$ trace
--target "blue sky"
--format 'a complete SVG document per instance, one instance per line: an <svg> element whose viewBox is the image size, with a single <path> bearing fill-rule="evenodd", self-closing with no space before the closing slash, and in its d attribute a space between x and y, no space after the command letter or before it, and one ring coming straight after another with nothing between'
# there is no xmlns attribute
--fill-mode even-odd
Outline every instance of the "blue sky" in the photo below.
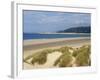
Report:
<svg viewBox="0 0 100 80"><path fill-rule="evenodd" d="M23 13L23 29L24 33L36 33L51 32L55 32L61 30L67 29L71 27L76 27L81 26L79 27L84 26L90 26L91 22L91 15L88 13L76 13L64 12L60 12L44 11L38 11L24 10Z"/></svg>

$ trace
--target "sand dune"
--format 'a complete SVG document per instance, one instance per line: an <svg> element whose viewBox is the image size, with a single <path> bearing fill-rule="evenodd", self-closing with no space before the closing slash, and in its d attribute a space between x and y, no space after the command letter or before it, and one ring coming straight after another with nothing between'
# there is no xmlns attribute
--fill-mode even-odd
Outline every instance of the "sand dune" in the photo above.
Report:
<svg viewBox="0 0 100 80"><path fill-rule="evenodd" d="M34 66L27 63L24 63L24 65L27 65L23 68L25 69L29 68L29 69L42 68L50 68L55 67L53 65L57 58L58 58L62 55L61 54L60 52L54 52L50 54L48 54L47 58L47 62L45 64L41 65L40 65L36 63L35 62ZM52 58L52 59L51 60L51 58Z"/></svg>

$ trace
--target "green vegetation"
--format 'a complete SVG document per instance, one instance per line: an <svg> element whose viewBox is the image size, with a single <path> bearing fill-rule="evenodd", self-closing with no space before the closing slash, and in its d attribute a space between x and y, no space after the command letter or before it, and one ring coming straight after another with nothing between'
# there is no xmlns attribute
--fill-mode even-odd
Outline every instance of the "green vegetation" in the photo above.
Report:
<svg viewBox="0 0 100 80"><path fill-rule="evenodd" d="M40 52L34 54L32 57L31 63L34 65L34 63L43 64L47 61L47 57L48 53L52 53L53 50L51 49L46 49L48 50L44 50Z"/></svg>
<svg viewBox="0 0 100 80"><path fill-rule="evenodd" d="M73 64L76 64L76 66L90 66L91 65L91 61L90 57L91 53L90 51L91 47L90 45L84 45L78 48L74 48L66 46L56 49L45 49L41 51L35 53L25 58L23 61L26 62L30 59L32 60L29 62L27 62L33 65L35 64L33 63L44 64L46 63L48 54L52 54L50 53L57 51L62 53L62 55L54 62L54 66L65 67L69 67L73 66L72 63L71 63L73 59L73 56L75 58L75 62ZM70 51L71 49L72 51L73 52Z"/></svg>
<svg viewBox="0 0 100 80"><path fill-rule="evenodd" d="M72 56L76 57L78 55L79 51L79 49L77 48L75 49L74 50Z"/></svg>
<svg viewBox="0 0 100 80"><path fill-rule="evenodd" d="M72 57L69 53L65 53L63 54L55 61L54 66L58 65L60 67L66 67L71 66L70 63L72 61Z"/></svg>
<svg viewBox="0 0 100 80"><path fill-rule="evenodd" d="M66 47L62 47L57 50L63 53L63 54L67 53L71 53L69 52L70 48L72 51L73 49L74 48L70 47L64 46Z"/></svg>
<svg viewBox="0 0 100 80"><path fill-rule="evenodd" d="M44 52L43 51L41 55L41 53L36 53L32 58L31 63L34 65L35 62L39 64L44 64L46 62L47 58L47 54Z"/></svg>
<svg viewBox="0 0 100 80"><path fill-rule="evenodd" d="M79 66L86 66L91 65L91 61L90 56L91 53L90 50L91 52L90 48L91 50L90 45L85 45L81 47L77 50L78 55L77 53L76 60L76 64Z"/></svg>
<svg viewBox="0 0 100 80"><path fill-rule="evenodd" d="M65 47L58 48L60 49L58 51L62 52L62 55L55 61L54 66L59 65L59 67L66 67L71 66L70 63L72 60L71 52L68 50L73 48L69 47L65 46Z"/></svg>

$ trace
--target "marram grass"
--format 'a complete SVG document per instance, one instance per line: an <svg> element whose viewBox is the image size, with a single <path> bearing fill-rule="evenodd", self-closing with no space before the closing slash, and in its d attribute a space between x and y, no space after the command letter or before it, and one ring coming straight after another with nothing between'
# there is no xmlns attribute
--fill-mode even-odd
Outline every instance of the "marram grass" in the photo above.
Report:
<svg viewBox="0 0 100 80"><path fill-rule="evenodd" d="M26 58L22 61L27 62L27 60L32 59L30 60L32 61L28 62L34 66L34 63L40 64L41 65L46 63L47 62L47 58L48 54L52 54L50 53L54 54L52 53L56 51L59 52L61 52L63 54L54 62L53 66L66 67L72 67L74 63L76 66L90 66L91 64L91 57L90 59L91 51L91 46L89 45L84 45L78 48L75 48L66 46L55 49L45 49L41 51L37 52L32 55L26 57ZM73 61L73 57L75 60L73 64L71 62ZM71 49L72 52L70 52Z"/></svg>
<svg viewBox="0 0 100 80"><path fill-rule="evenodd" d="M81 47L77 50L78 53L76 57L76 64L79 66L86 66L91 65L90 54L91 54L90 50L91 52L89 44L88 46L86 45Z"/></svg>

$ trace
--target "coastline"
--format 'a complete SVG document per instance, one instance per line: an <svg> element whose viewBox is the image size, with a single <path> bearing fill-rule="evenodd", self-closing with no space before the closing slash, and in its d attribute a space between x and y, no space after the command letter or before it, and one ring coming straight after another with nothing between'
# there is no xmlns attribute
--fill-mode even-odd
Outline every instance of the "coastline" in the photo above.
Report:
<svg viewBox="0 0 100 80"><path fill-rule="evenodd" d="M60 41L68 40L72 40L85 39L90 39L90 37L79 37L75 38L61 38L49 39L35 39L23 40L23 46L33 45L37 44L35 45L45 43L50 43Z"/></svg>
<svg viewBox="0 0 100 80"><path fill-rule="evenodd" d="M23 50L25 51L30 50L34 50L46 48L51 47L55 47L67 45L71 46L72 45L77 45L89 42L90 41L90 37L81 37L79 38L64 38L60 39L62 38L58 39L41 39L29 40L25 40L23 44Z"/></svg>

